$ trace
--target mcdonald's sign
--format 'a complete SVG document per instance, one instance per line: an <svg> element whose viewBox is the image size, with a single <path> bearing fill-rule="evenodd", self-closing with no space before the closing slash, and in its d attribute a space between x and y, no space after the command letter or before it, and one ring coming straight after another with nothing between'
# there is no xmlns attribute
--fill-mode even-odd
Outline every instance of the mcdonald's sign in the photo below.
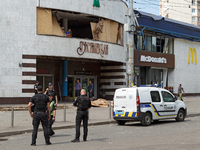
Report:
<svg viewBox="0 0 200 150"><path fill-rule="evenodd" d="M188 53L188 64L190 64L190 58L191 58L191 62L193 63L194 62L194 59L195 59L195 66L197 64L197 53L196 53L196 49L195 48L192 49L192 48L190 48ZM190 54L192 54L190 55ZM194 58L195 57L195 58Z"/></svg>

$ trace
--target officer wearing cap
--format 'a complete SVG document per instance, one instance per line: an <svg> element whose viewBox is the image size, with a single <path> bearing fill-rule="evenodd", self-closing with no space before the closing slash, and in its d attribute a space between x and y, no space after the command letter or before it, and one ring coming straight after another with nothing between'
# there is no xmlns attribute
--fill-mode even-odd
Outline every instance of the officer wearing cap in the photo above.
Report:
<svg viewBox="0 0 200 150"><path fill-rule="evenodd" d="M57 107L58 102L57 93L53 88L53 84L51 83L49 83L49 85L44 94L48 95L50 92L53 97L52 102L53 100L56 104Z"/></svg>
<svg viewBox="0 0 200 150"><path fill-rule="evenodd" d="M42 86L38 86L37 90L38 94L34 95L31 99L28 105L28 108L30 115L33 119L33 124L32 141L31 146L36 146L36 143L37 133L40 122L42 123L43 131L44 131L44 135L46 143L46 145L50 145L51 144L50 141L48 129L48 119L50 119L50 104L48 96L43 94L42 90L43 90ZM34 112L32 114L31 107L33 103L35 105ZM46 109L48 109L48 114L46 113Z"/></svg>
<svg viewBox="0 0 200 150"><path fill-rule="evenodd" d="M54 101L52 101L53 97L52 93L49 93L48 95L50 102L50 119L48 123L48 128L50 137L51 135L52 137L55 133L52 128L52 126L55 120L56 112L56 105Z"/></svg>
<svg viewBox="0 0 200 150"><path fill-rule="evenodd" d="M36 81L36 84L34 86L35 94L37 94L37 89L39 85L39 81Z"/></svg>
<svg viewBox="0 0 200 150"><path fill-rule="evenodd" d="M79 140L80 134L80 129L81 121L83 120L84 133L83 137L83 141L87 141L88 125L88 110L91 106L91 101L87 98L86 93L87 92L83 89L82 89L80 94L82 95L77 97L77 98L73 104L73 105L79 107L77 108L76 123L76 135L75 139L70 142L77 142L81 141Z"/></svg>

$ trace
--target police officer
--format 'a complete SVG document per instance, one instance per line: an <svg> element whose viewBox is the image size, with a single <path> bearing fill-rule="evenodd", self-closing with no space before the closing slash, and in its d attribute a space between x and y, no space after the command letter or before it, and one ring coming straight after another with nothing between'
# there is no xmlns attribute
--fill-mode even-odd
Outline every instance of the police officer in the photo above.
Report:
<svg viewBox="0 0 200 150"><path fill-rule="evenodd" d="M42 92L43 89L42 86L38 86L37 90L38 92L38 94L34 95L31 99L28 105L28 108L30 115L33 119L33 124L32 141L31 146L36 146L36 143L37 133L40 122L41 121L44 133L45 141L46 141L46 145L50 145L51 144L50 141L48 129L48 119L50 119L50 104L48 96L44 95ZM36 105L35 106L34 113L32 113L31 108L32 104ZM46 109L48 109L48 114L46 113Z"/></svg>
<svg viewBox="0 0 200 150"><path fill-rule="evenodd" d="M81 96L77 97L77 98L73 104L73 105L79 107L77 108L76 123L76 135L75 139L70 142L77 142L81 141L79 140L80 134L80 129L81 121L83 120L84 133L83 137L83 141L87 141L88 125L88 110L91 106L91 101L87 98L86 93L86 92L83 88L81 91Z"/></svg>
<svg viewBox="0 0 200 150"><path fill-rule="evenodd" d="M55 120L56 112L56 105L54 101L52 101L53 97L52 93L49 93L48 95L50 102L50 112L51 110L50 115L50 120L48 121L48 125L49 135L52 136L55 134L55 133L52 128L52 126Z"/></svg>
<svg viewBox="0 0 200 150"><path fill-rule="evenodd" d="M53 84L51 83L49 83L48 87L45 92L44 94L49 95L47 94L51 93L53 97L52 102L53 100L56 104L57 107L58 102L57 93L53 88Z"/></svg>
<svg viewBox="0 0 200 150"><path fill-rule="evenodd" d="M37 94L37 89L39 85L39 81L36 81L36 84L34 86L35 94Z"/></svg>

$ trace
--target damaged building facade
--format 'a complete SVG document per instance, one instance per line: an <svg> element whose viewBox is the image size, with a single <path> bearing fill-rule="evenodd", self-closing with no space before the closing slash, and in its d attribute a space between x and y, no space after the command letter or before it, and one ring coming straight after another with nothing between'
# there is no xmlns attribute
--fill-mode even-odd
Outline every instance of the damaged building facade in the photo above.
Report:
<svg viewBox="0 0 200 150"><path fill-rule="evenodd" d="M75 99L75 92L76 80L79 79L82 85L82 88L87 90L90 79L94 85L93 95L95 98L104 97L109 100L112 100L115 89L126 86L126 79L125 50L124 46L126 41L124 37L123 26L125 22L125 15L127 11L127 5L122 1L118 1L100 0L100 7L93 7L93 0L68 0L62 1L56 0L52 1L46 0L23 0L13 1L9 0L0 2L1 10L0 30L1 44L1 51L0 86L0 104L27 103L34 94L34 85L37 79L43 87L44 92L48 86L48 83L53 83L54 87L58 94L59 100L68 101ZM71 28L70 36L65 33Z"/></svg>

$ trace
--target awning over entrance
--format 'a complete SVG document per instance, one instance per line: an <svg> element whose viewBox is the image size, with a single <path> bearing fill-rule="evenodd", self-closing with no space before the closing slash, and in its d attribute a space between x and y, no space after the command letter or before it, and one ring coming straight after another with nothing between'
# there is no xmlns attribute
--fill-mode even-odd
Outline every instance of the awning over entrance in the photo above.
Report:
<svg viewBox="0 0 200 150"><path fill-rule="evenodd" d="M145 27L145 29L156 32L161 33L178 38L184 39L192 41L200 41L200 27L190 24L182 22L167 18L161 17L163 16L158 16L140 11L135 11L135 14L137 14L137 19L140 27Z"/></svg>

